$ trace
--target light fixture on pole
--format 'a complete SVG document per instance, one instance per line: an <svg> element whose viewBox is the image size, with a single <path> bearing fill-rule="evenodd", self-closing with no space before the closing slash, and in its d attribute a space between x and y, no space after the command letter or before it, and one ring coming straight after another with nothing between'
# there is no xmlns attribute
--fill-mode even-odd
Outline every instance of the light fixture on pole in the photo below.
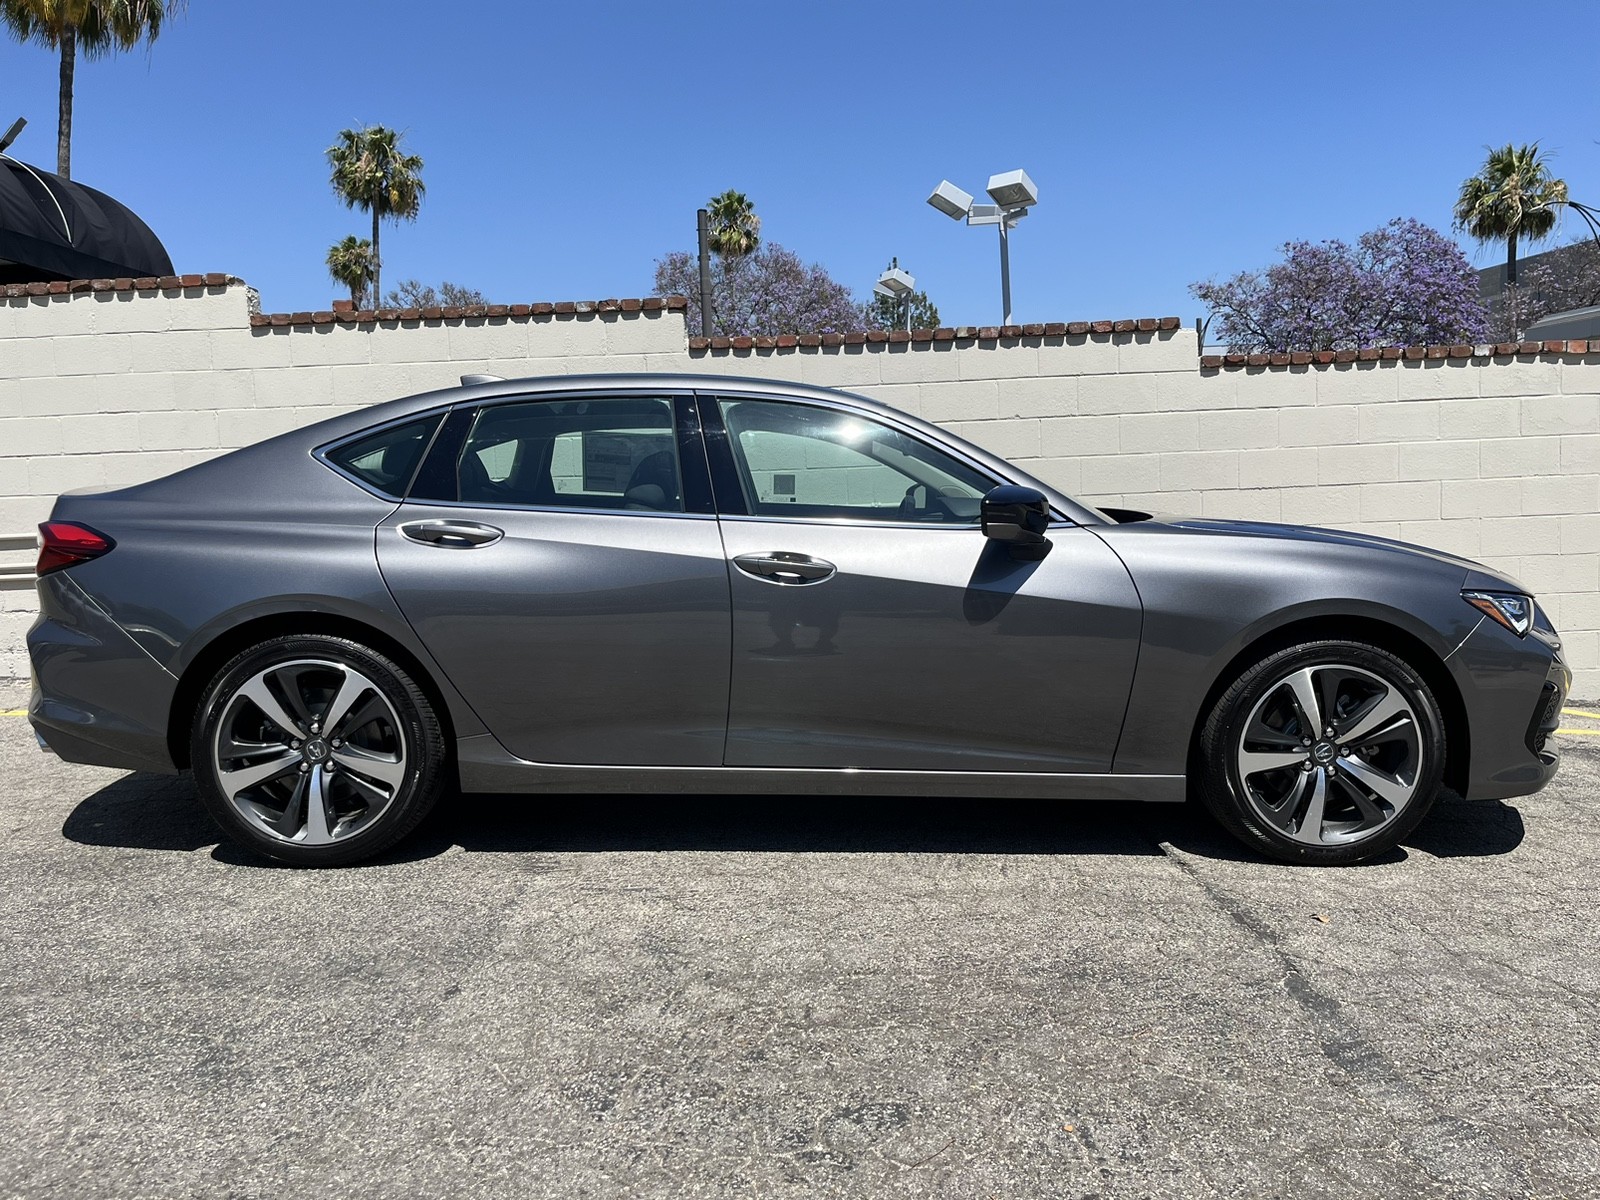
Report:
<svg viewBox="0 0 1600 1200"><path fill-rule="evenodd" d="M999 229L1003 319L1002 324L1011 325L1012 313L1010 292L1009 233L1038 201L1037 187L1024 170L1018 170L994 175L989 180L986 190L994 204L976 204L972 195L948 181L942 181L927 200L930 205L953 219L965 219L969 226L994 225Z"/></svg>
<svg viewBox="0 0 1600 1200"><path fill-rule="evenodd" d="M898 267L896 259L889 268L882 273L873 288L874 293L904 306L904 318L906 330L910 331L911 315L911 305L910 298L915 288L915 278Z"/></svg>

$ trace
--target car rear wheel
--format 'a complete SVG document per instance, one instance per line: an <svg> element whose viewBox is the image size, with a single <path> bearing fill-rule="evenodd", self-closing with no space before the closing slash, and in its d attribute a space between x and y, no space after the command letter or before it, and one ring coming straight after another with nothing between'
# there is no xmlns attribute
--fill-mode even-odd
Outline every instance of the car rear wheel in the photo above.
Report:
<svg viewBox="0 0 1600 1200"><path fill-rule="evenodd" d="M445 779L446 742L430 701L402 667L374 650L347 639L320 635L294 635L272 639L239 655L220 670L206 690L192 728L191 757L198 790L209 811L230 836L268 856L302 866L340 866L379 854L414 829L434 803Z"/></svg>
<svg viewBox="0 0 1600 1200"><path fill-rule="evenodd" d="M1252 847L1282 861L1315 864L1356 863L1394 847L1423 819L1439 793L1446 751L1444 727L1438 704L1423 679L1402 659L1377 647L1355 642L1329 640L1306 643L1272 654L1245 671L1223 694L1204 725L1200 740L1200 793L1208 808L1228 830Z"/></svg>

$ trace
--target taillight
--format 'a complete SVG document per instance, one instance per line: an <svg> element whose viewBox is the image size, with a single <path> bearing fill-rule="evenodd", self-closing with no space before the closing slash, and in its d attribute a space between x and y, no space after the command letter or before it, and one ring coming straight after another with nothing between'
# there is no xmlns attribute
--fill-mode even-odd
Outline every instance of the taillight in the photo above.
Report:
<svg viewBox="0 0 1600 1200"><path fill-rule="evenodd" d="M51 572L96 558L110 551L115 545L113 540L84 525L67 522L47 522L40 525L40 550L35 574L41 577Z"/></svg>

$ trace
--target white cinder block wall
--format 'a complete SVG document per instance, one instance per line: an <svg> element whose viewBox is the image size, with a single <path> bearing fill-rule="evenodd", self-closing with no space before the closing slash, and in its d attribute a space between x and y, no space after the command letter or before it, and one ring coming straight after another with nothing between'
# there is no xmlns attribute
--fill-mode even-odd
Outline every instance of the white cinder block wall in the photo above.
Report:
<svg viewBox="0 0 1600 1200"><path fill-rule="evenodd" d="M364 324L332 313L252 318L249 289L220 275L156 285L9 296L0 303L0 535L31 531L61 489L133 483L340 411L455 382L461 372L484 371L510 376L634 370L695 371L790 379L859 391L934 421L1014 460L1065 491L1104 503L1205 515L1333 525L1434 545L1508 570L1534 589L1566 639L1578 676L1575 695L1600 698L1600 356L1585 345L1437 349L1353 361L1315 362L1307 354L1201 367L1194 333L1173 320L1020 327L1001 339L994 330L941 331L933 339L872 341L812 337L704 342L687 339L682 312L657 301L493 307L462 318L435 312ZM0 677L27 673L22 641L33 612L32 588L0 585Z"/></svg>

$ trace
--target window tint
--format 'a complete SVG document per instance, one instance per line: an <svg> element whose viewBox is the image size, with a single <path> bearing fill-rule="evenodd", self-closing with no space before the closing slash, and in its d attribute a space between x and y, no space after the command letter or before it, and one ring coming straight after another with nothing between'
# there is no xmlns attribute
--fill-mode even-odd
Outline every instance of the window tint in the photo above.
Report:
<svg viewBox="0 0 1600 1200"><path fill-rule="evenodd" d="M422 418L393 426L348 442L327 452L327 460L386 495L396 497L403 495L443 414L434 413Z"/></svg>
<svg viewBox="0 0 1600 1200"><path fill-rule="evenodd" d="M753 515L971 524L978 520L982 497L996 482L949 455L899 431L853 413L795 404L765 401L725 400L718 403L733 447L749 510Z"/></svg>
<svg viewBox="0 0 1600 1200"><path fill-rule="evenodd" d="M491 506L565 507L670 512L684 511L670 399L617 397L579 400L523 402L487 407L479 412L458 461L456 496L462 502Z"/></svg>

